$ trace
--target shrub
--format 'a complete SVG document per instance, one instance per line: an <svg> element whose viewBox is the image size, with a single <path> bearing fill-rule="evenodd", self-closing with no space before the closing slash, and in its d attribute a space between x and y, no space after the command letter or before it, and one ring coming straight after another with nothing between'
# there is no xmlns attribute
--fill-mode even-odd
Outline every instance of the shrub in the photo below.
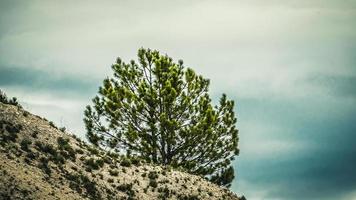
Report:
<svg viewBox="0 0 356 200"><path fill-rule="evenodd" d="M160 199L168 199L168 198L170 195L170 191L167 187L167 185L164 189L163 187L158 188L158 192L161 193L159 196Z"/></svg>
<svg viewBox="0 0 356 200"><path fill-rule="evenodd" d="M199 199L198 195L184 195L180 194L179 196L178 194L178 200L199 200Z"/></svg>
<svg viewBox="0 0 356 200"><path fill-rule="evenodd" d="M22 126L20 125L14 125L9 122L3 121L1 121L0 125L3 124L4 124L6 132L2 131L3 132L0 136L0 142L2 143L6 143L10 141L12 142L16 142L16 140L18 137L17 133L18 134L22 128ZM4 125L0 126L1 127Z"/></svg>
<svg viewBox="0 0 356 200"><path fill-rule="evenodd" d="M96 147L90 147L89 145L88 150L89 152L94 155L98 155L99 153L98 149L94 148Z"/></svg>
<svg viewBox="0 0 356 200"><path fill-rule="evenodd" d="M47 158L43 157L41 157L39 161L40 161L38 167L43 170L46 174L50 176L51 174L51 170L48 165L49 161Z"/></svg>
<svg viewBox="0 0 356 200"><path fill-rule="evenodd" d="M75 161L76 157L76 151L71 147L69 143L69 139L68 138L58 137L57 139L57 143L60 150L61 150L61 154L66 157L70 157L71 160Z"/></svg>
<svg viewBox="0 0 356 200"><path fill-rule="evenodd" d="M126 167L130 167L131 165L131 161L129 159L125 158L123 158L120 163L120 165Z"/></svg>
<svg viewBox="0 0 356 200"><path fill-rule="evenodd" d="M47 153L52 155L56 155L57 153L56 149L52 146L54 145L49 144L45 144L39 141L37 141L36 140L35 145L37 148L39 150L45 153Z"/></svg>
<svg viewBox="0 0 356 200"><path fill-rule="evenodd" d="M150 171L148 175L149 180L150 179L154 179L158 178L158 173L155 171Z"/></svg>
<svg viewBox="0 0 356 200"><path fill-rule="evenodd" d="M89 169L97 170L102 167L103 167L104 163L101 159L95 160L94 158L90 158L90 159L85 160L85 163Z"/></svg>
<svg viewBox="0 0 356 200"><path fill-rule="evenodd" d="M89 196L89 199L102 199L102 198L96 186L96 183L91 181L88 177L82 174L67 174L66 177L70 182L70 188L71 188L84 196ZM82 187L85 188L86 192L85 194L82 194Z"/></svg>
<svg viewBox="0 0 356 200"><path fill-rule="evenodd" d="M38 153L30 152L29 151L26 155L27 158L31 160L35 159L38 155Z"/></svg>
<svg viewBox="0 0 356 200"><path fill-rule="evenodd" d="M63 164L65 163L65 159L63 155L56 153L57 154L53 154L50 158L50 160L57 164Z"/></svg>
<svg viewBox="0 0 356 200"><path fill-rule="evenodd" d="M84 154L84 151L81 149L76 149L76 152L79 154Z"/></svg>
<svg viewBox="0 0 356 200"><path fill-rule="evenodd" d="M133 197L135 194L135 193L132 188L133 187L132 183L130 184L122 184L118 186L117 187L118 190L126 193L129 197Z"/></svg>
<svg viewBox="0 0 356 200"><path fill-rule="evenodd" d="M243 194L240 198L240 200L246 200L246 198Z"/></svg>
<svg viewBox="0 0 356 200"><path fill-rule="evenodd" d="M22 107L17 100L17 98L16 97L12 97L11 99L8 98L4 92L0 90L0 102L6 104L8 104L16 106L20 108Z"/></svg>
<svg viewBox="0 0 356 200"><path fill-rule="evenodd" d="M29 114L29 112L25 111L23 113L24 118L25 116L26 118Z"/></svg>
<svg viewBox="0 0 356 200"><path fill-rule="evenodd" d="M150 179L149 183L149 187L150 186L154 188L156 188L158 185L157 181L154 179Z"/></svg>
<svg viewBox="0 0 356 200"><path fill-rule="evenodd" d="M131 159L131 163L136 166L139 166L141 162L139 158L135 157L132 157Z"/></svg>
<svg viewBox="0 0 356 200"><path fill-rule="evenodd" d="M32 143L29 139L25 138L20 142L21 149L24 151L29 151L29 145Z"/></svg>
<svg viewBox="0 0 356 200"><path fill-rule="evenodd" d="M30 135L34 138L37 138L38 132L36 129L35 131L32 131L34 132Z"/></svg>
<svg viewBox="0 0 356 200"><path fill-rule="evenodd" d="M110 168L109 172L111 176L118 176L118 173L120 173L116 170L111 170Z"/></svg>
<svg viewBox="0 0 356 200"><path fill-rule="evenodd" d="M54 122L50 121L49 120L49 125L54 128L57 129L59 129L55 126Z"/></svg>

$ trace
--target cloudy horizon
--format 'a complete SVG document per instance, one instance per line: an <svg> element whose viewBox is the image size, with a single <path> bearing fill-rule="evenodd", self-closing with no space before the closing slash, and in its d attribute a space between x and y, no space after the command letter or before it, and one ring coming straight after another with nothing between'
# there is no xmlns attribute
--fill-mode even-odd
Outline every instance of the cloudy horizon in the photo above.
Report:
<svg viewBox="0 0 356 200"><path fill-rule="evenodd" d="M8 96L16 96L24 107L33 113L43 116L83 138L85 133L83 114L86 105L90 104L104 78L111 75L110 65L119 57L126 61L137 60L137 50L142 47L156 49L176 60L183 59L186 67L190 67L211 81L209 94L215 101L224 93L236 103L235 110L237 114L241 153L234 163L236 177L230 189L250 200L308 199L312 200L327 199L356 200L356 144L356 65L356 1L319 0L227 1L27 1L0 0L0 89L6 92Z"/></svg>

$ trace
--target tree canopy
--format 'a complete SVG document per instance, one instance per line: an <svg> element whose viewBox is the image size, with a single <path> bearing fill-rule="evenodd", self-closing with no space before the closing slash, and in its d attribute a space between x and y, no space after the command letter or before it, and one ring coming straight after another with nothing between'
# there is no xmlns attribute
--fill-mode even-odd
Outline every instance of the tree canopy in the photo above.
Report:
<svg viewBox="0 0 356 200"><path fill-rule="evenodd" d="M154 163L176 167L181 167L194 174L200 175L217 184L229 186L234 177L234 171L230 162L239 153L238 144L238 131L236 127L236 119L234 111L234 101L228 99L226 95L222 95L218 104L214 107L208 93L209 80L195 73L192 69L184 67L182 59L175 63L173 59L154 50L140 48L138 52L138 62L133 60L127 63L118 58L112 66L113 77L104 79L103 84L99 89L99 93L93 100L93 105L86 107L84 120L87 131L87 138L95 145L105 148L111 148L131 156L137 156Z"/></svg>

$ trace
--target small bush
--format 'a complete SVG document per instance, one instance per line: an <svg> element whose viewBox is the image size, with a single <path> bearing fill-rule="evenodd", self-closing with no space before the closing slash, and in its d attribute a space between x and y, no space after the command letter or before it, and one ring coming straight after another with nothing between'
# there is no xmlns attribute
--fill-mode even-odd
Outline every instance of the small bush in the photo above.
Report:
<svg viewBox="0 0 356 200"><path fill-rule="evenodd" d="M8 98L4 92L0 90L0 102L6 104L8 104L16 106L20 108L22 107L17 100L17 99L18 98L14 97L10 99Z"/></svg>
<svg viewBox="0 0 356 200"><path fill-rule="evenodd" d="M180 194L179 196L178 194L178 200L199 200L199 199L198 195L184 195Z"/></svg>
<svg viewBox="0 0 356 200"><path fill-rule="evenodd" d="M148 178L151 179L157 179L158 177L158 173L155 171L150 171L148 175Z"/></svg>
<svg viewBox="0 0 356 200"><path fill-rule="evenodd" d="M118 190L126 193L129 197L133 197L135 194L135 193L132 188L134 186L131 184L124 184L117 186L117 188Z"/></svg>
<svg viewBox="0 0 356 200"><path fill-rule="evenodd" d="M120 163L120 165L126 167L130 167L131 165L131 161L129 159L125 158L123 158Z"/></svg>
<svg viewBox="0 0 356 200"><path fill-rule="evenodd" d="M110 157L106 156L104 156L103 159L104 162L108 164L112 164L112 161Z"/></svg>
<svg viewBox="0 0 356 200"><path fill-rule="evenodd" d="M66 157L70 157L71 160L75 161L76 157L76 151L71 147L69 143L69 139L68 138L58 137L57 140L58 147L61 151L61 154Z"/></svg>
<svg viewBox="0 0 356 200"><path fill-rule="evenodd" d="M154 179L150 179L149 183L149 187L150 186L154 188L156 188L158 185L157 181Z"/></svg>
<svg viewBox="0 0 356 200"><path fill-rule="evenodd" d="M9 123L5 125L5 129L7 132L8 133L4 132L4 133L0 135L0 141L3 143L7 143L11 141L12 142L16 142L16 140L18 137L17 133L18 134L20 130L20 128L19 126L15 126L11 124L9 124Z"/></svg>
<svg viewBox="0 0 356 200"><path fill-rule="evenodd" d="M57 140L57 144L58 144L60 148L64 148L65 146L69 145L69 139L68 138L58 137Z"/></svg>
<svg viewBox="0 0 356 200"><path fill-rule="evenodd" d="M82 174L67 174L66 177L70 182L70 188L71 188L84 196L88 195L89 197L89 199L102 199L102 198L96 186L96 183L91 181L88 177ZM82 188L85 188L86 192L85 194L82 194Z"/></svg>
<svg viewBox="0 0 356 200"><path fill-rule="evenodd" d="M38 157L38 153L30 152L29 151L26 155L26 158L30 159L31 160L32 160Z"/></svg>
<svg viewBox="0 0 356 200"><path fill-rule="evenodd" d="M84 151L81 149L76 149L76 152L79 154L84 154Z"/></svg>
<svg viewBox="0 0 356 200"><path fill-rule="evenodd" d="M141 163L140 159L136 157L132 157L131 159L131 163L136 166L139 166Z"/></svg>
<svg viewBox="0 0 356 200"><path fill-rule="evenodd" d="M98 149L94 148L96 147L90 147L89 145L88 150L89 152L94 155L99 155L99 153Z"/></svg>
<svg viewBox="0 0 356 200"><path fill-rule="evenodd" d="M104 163L103 160L100 159L96 160L95 160L92 158L85 160L85 163L89 169L96 170L101 169L99 168L103 167Z"/></svg>
<svg viewBox="0 0 356 200"><path fill-rule="evenodd" d="M23 113L24 118L25 116L26 118L29 114L29 112L25 111Z"/></svg>
<svg viewBox="0 0 356 200"><path fill-rule="evenodd" d="M57 153L56 149L52 146L54 145L49 144L45 144L39 141L37 141L36 140L35 145L37 148L39 150L45 153L47 153L52 155L56 155Z"/></svg>
<svg viewBox="0 0 356 200"><path fill-rule="evenodd" d="M57 129L58 129L56 125L53 123L55 122L49 121L49 125L54 128Z"/></svg>
<svg viewBox="0 0 356 200"><path fill-rule="evenodd" d="M246 200L246 198L243 194L240 198L240 200Z"/></svg>
<svg viewBox="0 0 356 200"><path fill-rule="evenodd" d="M38 167L43 170L46 174L50 176L51 174L51 170L48 165L49 161L47 158L43 157L41 157L39 161L40 161Z"/></svg>
<svg viewBox="0 0 356 200"><path fill-rule="evenodd" d="M37 138L38 133L39 132L35 130L36 131L32 131L34 132L30 135L34 138Z"/></svg>
<svg viewBox="0 0 356 200"><path fill-rule="evenodd" d="M32 143L29 139L25 138L20 142L21 149L24 151L29 151L29 145Z"/></svg>
<svg viewBox="0 0 356 200"><path fill-rule="evenodd" d="M111 176L118 176L119 172L116 170L111 170L110 168L109 172Z"/></svg>

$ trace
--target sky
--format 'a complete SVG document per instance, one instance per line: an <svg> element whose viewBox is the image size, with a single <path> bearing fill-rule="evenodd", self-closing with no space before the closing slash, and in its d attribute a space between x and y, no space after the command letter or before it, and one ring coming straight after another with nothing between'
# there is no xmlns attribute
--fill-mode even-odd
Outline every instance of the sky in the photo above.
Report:
<svg viewBox="0 0 356 200"><path fill-rule="evenodd" d="M154 1L90 1L36 1L0 0L0 88L10 96L16 96L24 107L33 113L40 115L84 138L83 110L97 93L103 79L112 74L110 67L119 55L125 62L137 58L137 50L141 47L156 49L176 60L183 59L186 67L191 67L198 73L211 80L209 92L214 102L224 93L235 101L238 120L240 154L234 163L236 177L230 189L250 200L292 200L297 199L316 200L321 199L356 200L356 16L356 0L282 0L260 1L255 0L217 1Z"/></svg>

